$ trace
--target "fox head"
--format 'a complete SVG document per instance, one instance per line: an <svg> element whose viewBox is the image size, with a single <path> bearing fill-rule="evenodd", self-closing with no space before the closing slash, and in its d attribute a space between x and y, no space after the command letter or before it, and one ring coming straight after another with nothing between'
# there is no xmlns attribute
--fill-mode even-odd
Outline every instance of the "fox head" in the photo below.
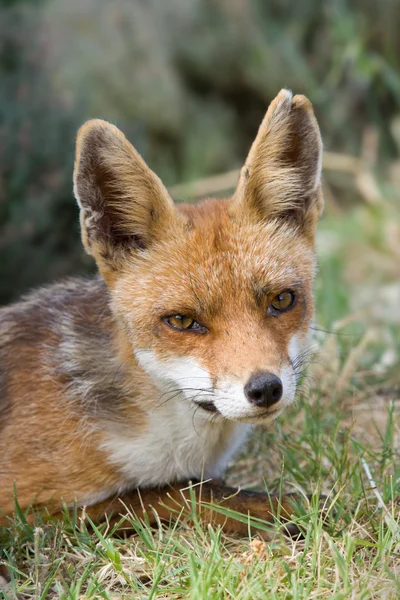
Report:
<svg viewBox="0 0 400 600"><path fill-rule="evenodd" d="M296 383L307 348L314 307L312 290L315 267L314 242L316 223L322 211L321 174L322 141L310 101L283 89L270 105L240 175L236 191L230 199L208 199L196 205L174 205L166 189L115 125L99 120L89 121L79 130L74 177L74 191L81 210L82 239L87 252L93 256L110 290L112 309L137 363L159 387L178 394L207 418L222 418L250 423L262 423L276 417L295 399Z"/></svg>

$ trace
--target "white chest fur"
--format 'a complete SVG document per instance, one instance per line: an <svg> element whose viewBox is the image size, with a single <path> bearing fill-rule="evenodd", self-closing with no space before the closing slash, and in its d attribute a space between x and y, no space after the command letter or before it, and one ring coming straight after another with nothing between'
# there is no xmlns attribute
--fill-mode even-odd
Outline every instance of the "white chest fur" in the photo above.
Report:
<svg viewBox="0 0 400 600"><path fill-rule="evenodd" d="M242 444L251 428L249 425L223 420L212 419L213 415L205 414L200 410L196 410L181 398L175 398L150 414L146 429L140 433L109 434L103 445L112 463L118 468L124 480L122 486L140 486L144 487L157 486L180 481L203 478L220 477L232 457Z"/></svg>

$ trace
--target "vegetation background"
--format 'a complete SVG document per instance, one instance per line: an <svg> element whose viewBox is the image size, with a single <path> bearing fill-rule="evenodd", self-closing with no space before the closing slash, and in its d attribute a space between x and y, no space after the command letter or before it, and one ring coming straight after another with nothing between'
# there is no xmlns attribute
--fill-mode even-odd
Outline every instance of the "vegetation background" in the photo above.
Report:
<svg viewBox="0 0 400 600"><path fill-rule="evenodd" d="M121 128L167 185L240 167L268 104L282 86L306 95L313 101L323 134L326 149L360 155L364 133L372 126L379 136L379 162L384 164L399 155L400 75L400 2L396 0L308 0L300 3L289 0L83 0L0 0L0 304L15 298L30 287L68 274L92 270L92 263L82 252L71 182L76 129L91 116L109 119Z"/></svg>
<svg viewBox="0 0 400 600"><path fill-rule="evenodd" d="M31 528L21 514L0 535L0 558L7 564L13 580L3 587L0 570L0 598L120 599L125 598L257 599L394 599L400 597L400 156L400 0L113 0L0 0L0 304L16 299L30 288L67 275L89 273L95 269L80 244L77 210L72 192L74 141L78 127L88 118L101 117L117 124L169 187L240 168L269 102L283 86L307 95L312 100L325 142L325 194L328 205L317 236L320 269L316 284L315 358L311 364L297 406L270 431L259 431L229 474L229 482L255 488L266 480L270 491L326 492L331 522L328 529L311 507L300 523L306 531L304 542L238 540L181 517L177 529L154 530L132 519L137 536L122 541L107 530L92 532L73 520ZM177 199L192 195L195 186L172 188Z"/></svg>

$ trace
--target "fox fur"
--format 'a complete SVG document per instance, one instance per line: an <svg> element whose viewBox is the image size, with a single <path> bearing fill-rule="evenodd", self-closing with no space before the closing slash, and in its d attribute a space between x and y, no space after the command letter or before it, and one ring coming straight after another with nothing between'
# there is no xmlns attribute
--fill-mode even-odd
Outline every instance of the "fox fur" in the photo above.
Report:
<svg viewBox="0 0 400 600"><path fill-rule="evenodd" d="M236 193L229 199L208 199L196 205L174 204L165 187L115 125L98 120L88 121L78 132L73 188L79 205L83 245L98 265L99 275L93 279L71 279L31 293L18 303L0 310L0 523L5 523L14 511L14 489L23 510L31 506L54 515L67 506L89 507L88 514L97 519L123 511L119 499L139 513L147 504L157 505L161 516L168 516L172 498L178 502L184 482L204 480L204 498L214 502L230 496L229 506L271 521L264 494L237 493L207 480L218 479L255 424L270 423L294 400L298 375L307 352L314 309L312 288L315 270L314 238L316 225L322 211L321 174L322 142L310 101L283 89L270 105L240 175ZM272 373L282 381L282 398L268 409L250 403L243 389L255 373ZM289 311L271 314L271 301L287 289L296 300ZM201 329L179 331L168 323L170 315L188 315ZM244 524L228 522L231 530L240 531Z"/></svg>

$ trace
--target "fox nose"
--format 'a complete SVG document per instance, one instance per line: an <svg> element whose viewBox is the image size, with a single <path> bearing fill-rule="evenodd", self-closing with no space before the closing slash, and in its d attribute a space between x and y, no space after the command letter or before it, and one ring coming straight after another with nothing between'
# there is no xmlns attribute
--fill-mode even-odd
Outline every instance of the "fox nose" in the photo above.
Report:
<svg viewBox="0 0 400 600"><path fill-rule="evenodd" d="M281 379L275 375L269 372L260 372L251 376L244 388L245 395L251 403L259 407L269 408L279 401L282 397L283 389Z"/></svg>

